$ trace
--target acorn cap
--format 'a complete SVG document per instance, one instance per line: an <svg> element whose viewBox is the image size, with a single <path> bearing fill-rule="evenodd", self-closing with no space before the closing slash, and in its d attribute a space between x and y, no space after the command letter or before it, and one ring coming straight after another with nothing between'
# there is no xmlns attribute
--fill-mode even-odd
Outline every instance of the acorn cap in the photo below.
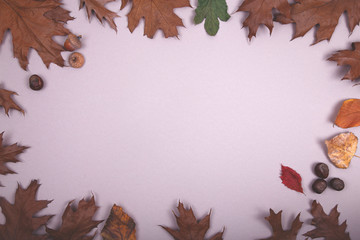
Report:
<svg viewBox="0 0 360 240"><path fill-rule="evenodd" d="M77 36L73 34L70 33L64 44L64 48L69 51L73 51L77 49L81 48L81 43L80 38L81 40L81 35Z"/></svg>

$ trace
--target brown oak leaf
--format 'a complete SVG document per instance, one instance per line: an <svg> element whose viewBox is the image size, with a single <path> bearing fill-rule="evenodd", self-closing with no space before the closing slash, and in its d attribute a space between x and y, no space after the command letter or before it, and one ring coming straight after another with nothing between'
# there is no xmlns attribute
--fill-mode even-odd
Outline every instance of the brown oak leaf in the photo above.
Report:
<svg viewBox="0 0 360 240"><path fill-rule="evenodd" d="M0 0L0 42L1 42L6 31L10 28L12 36L14 57L18 59L20 65L25 71L28 65L28 53L30 48L35 49L38 53L45 65L49 67L50 63L54 63L60 66L64 66L64 60L61 55L61 51L64 51L63 47L51 39L56 35L67 35L70 31L64 27L64 23L55 20L60 18L60 16L50 18L45 16L45 14L61 6L61 3L55 0L44 0L40 1L28 0ZM54 10L58 13L60 10Z"/></svg>
<svg viewBox="0 0 360 240"><path fill-rule="evenodd" d="M302 226L303 222L300 221L300 212L296 217L293 222L290 230L284 231L282 225L281 221L281 217L282 211L279 211L276 215L275 213L271 208L270 211L270 216L264 218L269 222L271 226L273 231L273 235L271 237L261 240L296 240L297 235Z"/></svg>
<svg viewBox="0 0 360 240"><path fill-rule="evenodd" d="M95 234L92 236L87 236L87 234L95 228L103 221L96 221L92 220L93 217L98 208L95 204L94 196L88 201L83 199L79 201L77 209L73 211L73 201L69 202L63 214L62 219L62 225L58 230L54 230L46 227L46 231L53 240L90 240L94 238Z"/></svg>
<svg viewBox="0 0 360 240"><path fill-rule="evenodd" d="M121 9L120 7L121 10L126 7L127 3L128 5L129 0L121 0Z"/></svg>
<svg viewBox="0 0 360 240"><path fill-rule="evenodd" d="M303 235L312 238L317 238L324 237L325 240L350 240L349 233L345 232L347 227L346 220L339 226L339 218L338 220L340 214L337 210L337 205L331 210L329 216L324 212L323 208L320 203L318 203L314 200L311 207L311 213L313 217L311 224L317 227Z"/></svg>
<svg viewBox="0 0 360 240"><path fill-rule="evenodd" d="M337 115L335 122L336 125L342 128L349 128L353 127L360 126L360 99L348 99L343 102L341 107Z"/></svg>
<svg viewBox="0 0 360 240"><path fill-rule="evenodd" d="M178 217L174 212L179 230L174 230L168 227L160 226L167 231L175 240L204 240L205 235L209 228L210 224L210 216L211 212L202 219L201 220L197 220L194 215L192 209L186 210L180 201L178 207L179 215ZM219 232L210 238L209 240L223 240L223 231Z"/></svg>
<svg viewBox="0 0 360 240"><path fill-rule="evenodd" d="M2 106L5 110L6 115L10 116L9 115L9 111L10 109L14 109L19 111L24 114L24 110L19 107L13 100L11 96L14 95L19 95L15 92L3 89L0 89L0 106Z"/></svg>
<svg viewBox="0 0 360 240"><path fill-rule="evenodd" d="M56 22L61 22L66 23L70 20L71 20L75 19L69 15L70 11L66 10L59 6L51 10L44 13L44 16Z"/></svg>
<svg viewBox="0 0 360 240"><path fill-rule="evenodd" d="M287 0L245 0L236 12L243 11L249 12L249 15L243 23L243 26L249 28L249 32L248 37L251 41L251 37L255 37L259 26L263 24L268 28L271 34L273 27L273 12L272 14L273 9L276 9L282 14L288 18L290 18L290 11L291 7Z"/></svg>
<svg viewBox="0 0 360 240"><path fill-rule="evenodd" d="M134 221L129 215L125 213L121 207L114 204L111 210L110 214L102 231L101 234L104 240L136 240L136 231L135 227L136 225Z"/></svg>
<svg viewBox="0 0 360 240"><path fill-rule="evenodd" d="M114 21L114 18L119 17L116 13L109 10L105 7L105 4L111 2L116 1L114 0L80 0L80 5L79 9L83 8L85 4L85 6L87 13L87 15L89 20L89 22L92 15L92 11L94 12L98 20L102 23L103 23L103 19L104 19L109 23L110 27L116 31L117 31L117 27Z"/></svg>
<svg viewBox="0 0 360 240"><path fill-rule="evenodd" d="M12 174L17 173L12 170L8 168L6 164L12 162L10 163L14 163L21 162L17 159L17 155L21 154L25 150L29 147L25 146L20 146L16 143L9 146L3 146L3 136L4 132L3 131L0 135L0 173L1 175ZM1 184L0 182L0 186L2 186Z"/></svg>
<svg viewBox="0 0 360 240"><path fill-rule="evenodd" d="M162 30L166 38L171 37L178 36L177 26L184 26L182 20L173 12L174 8L191 7L189 0L133 0L133 4L131 10L127 16L128 18L128 27L132 33L138 25L141 18L145 19L144 35L148 36L148 37L152 39L158 29Z"/></svg>
<svg viewBox="0 0 360 240"><path fill-rule="evenodd" d="M341 65L342 66L346 65L350 66L350 69L345 75L342 79L348 79L353 81L359 78L360 78L360 42L355 42L351 45L353 46L353 50L343 50L339 51L331 56L328 60L337 62L337 65Z"/></svg>
<svg viewBox="0 0 360 240"><path fill-rule="evenodd" d="M296 24L295 33L293 39L304 35L311 29L316 26L320 26L317 28L314 45L315 44L323 40L330 40L331 37L338 23L339 17L345 12L347 13L350 31L351 32L354 30L355 26L359 24L360 20L360 1L356 0L297 0L297 3L292 4L291 11L291 18L280 13L276 18L276 20L283 24L294 23Z"/></svg>
<svg viewBox="0 0 360 240"><path fill-rule="evenodd" d="M52 201L42 200L36 200L36 196L38 189L40 186L36 180L33 180L25 190L19 184L16 191L15 196L15 203L11 204L4 198L0 196L0 206L5 217L6 221L4 225L0 225L0 239L13 240L44 240L48 237L44 234L38 235L33 233L42 226L44 226L53 215L49 215L37 216L37 213L41 210L47 207L47 205Z"/></svg>

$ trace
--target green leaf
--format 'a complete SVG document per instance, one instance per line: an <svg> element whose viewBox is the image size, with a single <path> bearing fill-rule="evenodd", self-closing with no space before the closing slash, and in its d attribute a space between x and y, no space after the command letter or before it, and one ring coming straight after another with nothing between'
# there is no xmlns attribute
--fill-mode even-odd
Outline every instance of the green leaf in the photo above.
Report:
<svg viewBox="0 0 360 240"><path fill-rule="evenodd" d="M195 24L199 24L200 23L205 19L205 26L204 26L207 33L212 36L215 36L219 29L219 19L225 22L230 18L230 16L227 12L228 7L226 1L227 0L198 0L198 6L195 11L196 13L194 20Z"/></svg>

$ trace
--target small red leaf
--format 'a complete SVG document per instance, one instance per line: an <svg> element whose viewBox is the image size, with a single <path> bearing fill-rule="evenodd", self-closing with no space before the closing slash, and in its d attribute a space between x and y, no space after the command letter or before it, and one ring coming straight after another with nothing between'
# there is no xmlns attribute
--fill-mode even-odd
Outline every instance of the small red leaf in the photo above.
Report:
<svg viewBox="0 0 360 240"><path fill-rule="evenodd" d="M280 178L281 178L283 184L287 187L298 192L303 193L302 183L302 179L301 177L296 171L289 167L281 165L281 174Z"/></svg>

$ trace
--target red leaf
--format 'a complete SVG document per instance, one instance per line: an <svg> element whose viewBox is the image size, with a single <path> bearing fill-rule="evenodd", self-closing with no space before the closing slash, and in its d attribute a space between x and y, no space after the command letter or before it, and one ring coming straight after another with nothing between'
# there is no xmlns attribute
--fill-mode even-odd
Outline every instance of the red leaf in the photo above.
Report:
<svg viewBox="0 0 360 240"><path fill-rule="evenodd" d="M281 174L280 178L281 178L283 184L287 187L298 192L303 193L302 183L302 179L301 177L296 171L289 167L281 165Z"/></svg>

